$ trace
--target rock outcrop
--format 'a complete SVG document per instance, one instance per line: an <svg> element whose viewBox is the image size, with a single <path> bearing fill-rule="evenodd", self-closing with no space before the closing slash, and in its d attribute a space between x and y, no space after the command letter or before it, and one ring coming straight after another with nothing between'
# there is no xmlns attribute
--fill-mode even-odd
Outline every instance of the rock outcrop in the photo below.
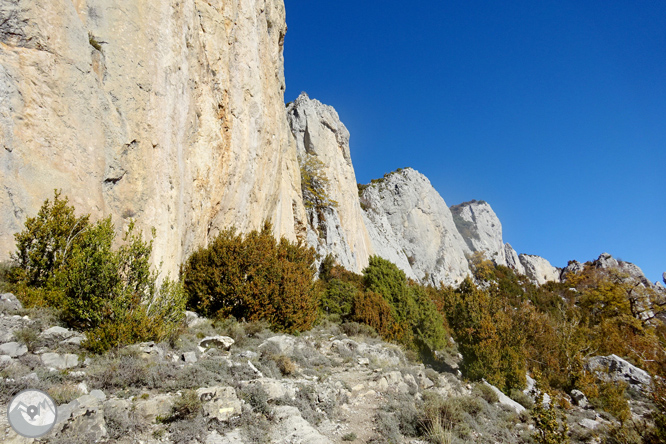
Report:
<svg viewBox="0 0 666 444"><path fill-rule="evenodd" d="M374 251L379 255L393 262L407 273L408 277L416 278L422 282L436 284L456 284L469 274L467 257L472 252L457 229L451 212L444 200L434 188L426 177L411 168L407 168L387 175L382 179L374 181L361 192L361 204L365 211L365 221Z"/></svg>
<svg viewBox="0 0 666 444"><path fill-rule="evenodd" d="M486 258L493 261L496 265L507 265L505 247L502 238L502 227L498 217L487 202L474 200L456 205L450 207L455 225L472 252L483 252Z"/></svg>
<svg viewBox="0 0 666 444"><path fill-rule="evenodd" d="M331 254L345 268L358 273L368 264L368 259L371 253L370 239L364 223L358 196L357 182L350 154L349 133L334 109L302 93L296 100L287 106L287 117L296 142L299 162L304 173L318 176L322 182L313 185L311 180L302 182L307 186L318 186L322 188L317 191L327 196L328 202L324 205L314 202L307 202L307 193L303 193L308 217L306 226L308 244L314 247L322 257Z"/></svg>
<svg viewBox="0 0 666 444"><path fill-rule="evenodd" d="M538 285L542 285L549 281L559 282L560 276L560 270L557 268L551 265L549 261L542 257L534 255L520 254L519 259L525 271L525 275Z"/></svg>
<svg viewBox="0 0 666 444"><path fill-rule="evenodd" d="M21 229L26 217L35 215L45 199L53 196L53 189L62 189L78 210L98 217L111 214L118 230L134 217L145 233L155 226L154 260L173 274L188 253L223 228L235 224L241 231L259 227L266 218L273 221L275 233L296 239L294 220L305 220L305 212L301 202L299 169L294 144L284 112L283 42L286 30L283 0L194 1L169 3L141 0L55 1L11 0L0 5L0 230L0 261L14 249L13 234Z"/></svg>

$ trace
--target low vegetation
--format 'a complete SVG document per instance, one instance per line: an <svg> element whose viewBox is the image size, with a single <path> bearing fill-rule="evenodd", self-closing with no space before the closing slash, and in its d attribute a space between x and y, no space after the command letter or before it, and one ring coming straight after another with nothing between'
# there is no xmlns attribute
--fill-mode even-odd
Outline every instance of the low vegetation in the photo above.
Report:
<svg viewBox="0 0 666 444"><path fill-rule="evenodd" d="M666 370L666 328L649 306L659 295L616 270L596 268L587 263L581 272L569 274L565 283L548 283L540 287L506 267L496 265L477 254L471 258L473 274L456 287L424 286L410 280L392 262L373 256L361 275L347 271L328 255L315 270L316 256L313 248L273 237L271 223L244 235L228 228L188 258L177 281L163 276L151 265L152 243L130 222L119 241L110 217L93 222L89 215L76 216L75 210L59 192L44 203L36 217L27 218L24 230L17 234L12 262L0 268L0 289L16 293L26 309L47 313L63 325L86 333L85 348L99 354L90 365L90 386L118 395L137 396L144 390L181 390L181 395L163 424L185 436L199 436L187 427L201 420L201 405L193 389L223 381L253 379L257 371L271 378L289 380L298 375L325 379L332 364L350 364L361 358L354 350L340 349L340 361L333 362L309 344L289 353L270 345L254 352L254 367L223 365L211 358L186 367L170 362L149 363L137 358L125 345L148 341L159 343L173 355L195 348L201 337L223 333L233 338L238 346L253 348L264 342L268 329L297 335L318 325L332 329L331 337L344 333L377 342L376 337L403 345L407 355L426 364L434 382L438 377L437 369L451 368L451 357L461 354L460 369L470 384L484 379L529 409L534 430L527 439L537 443L565 443L571 438L586 441L585 432L568 428L566 417L572 390L582 390L592 407L602 412L610 427L596 433L605 442L657 443L666 440ZM513 427L527 419L504 412L500 418L491 406L498 402L496 394L480 381L468 395L445 398L429 392L416 401L391 400L374 420L378 432L390 442L402 436L423 437L434 443L480 439L484 425L491 421ZM591 356L615 354L651 373L654 382L646 396L626 385L601 378L585 366ZM33 325L17 329L13 336L31 352L3 371L3 396L28 386L24 379L38 366L32 353L40 347L39 328ZM312 386L303 386L295 397L280 402L297 407L310 423L317 424L335 409L312 392ZM237 391L260 423L271 422L271 406L261 385L237 386ZM48 374L36 384L63 403L78 397L80 388L63 374ZM313 171L305 170L304 184L314 206L334 204L319 193L323 182ZM648 396L655 409L643 421L632 416L631 399ZM541 398L524 394L527 374L536 379L541 391L550 393L551 405L545 408ZM185 329L185 307L207 318L197 329ZM493 428L491 438L502 442L504 432ZM356 435L348 432L342 440L355 441ZM381 369L380 363L367 361L370 368Z"/></svg>

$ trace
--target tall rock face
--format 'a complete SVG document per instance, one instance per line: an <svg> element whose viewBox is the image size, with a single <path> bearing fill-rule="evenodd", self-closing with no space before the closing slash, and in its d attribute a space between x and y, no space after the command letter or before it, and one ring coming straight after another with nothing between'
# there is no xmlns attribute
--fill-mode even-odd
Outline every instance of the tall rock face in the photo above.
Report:
<svg viewBox="0 0 666 444"><path fill-rule="evenodd" d="M478 201L474 200L456 205L450 207L454 222L458 230L466 242L471 251L476 252L483 252L487 259L491 260L498 265L507 265L505 246L502 237L502 226L497 216L488 203L484 201Z"/></svg>
<svg viewBox="0 0 666 444"><path fill-rule="evenodd" d="M350 154L349 133L334 109L315 100L302 93L295 101L287 106L287 117L297 145L297 153L303 177L302 186L320 188L312 191L321 194L319 201L323 199L327 202L317 202L315 197L308 201L311 192L304 188L303 193L308 219L306 224L308 244L312 245L322 257L330 253L341 265L350 270L359 273L367 266L371 250L370 239L365 226L359 201L357 184Z"/></svg>
<svg viewBox="0 0 666 444"><path fill-rule="evenodd" d="M427 178L410 167L387 175L382 179L374 181L361 192L361 204L365 211L365 221L374 251L380 256L392 261L410 277L415 278L424 283L440 284L456 284L470 273L466 256L472 252L457 229L451 212L443 199L432 186Z"/></svg>
<svg viewBox="0 0 666 444"><path fill-rule="evenodd" d="M111 214L118 230L134 217L144 231L156 227L155 262L163 261L167 270L173 272L188 253L222 228L233 224L243 230L259 227L265 219L272 219L276 234L296 239L294 220L306 219L300 195L300 176L295 147L284 112L283 40L286 30L283 0L257 0L162 2L143 0L7 0L0 7L0 259L5 259L14 247L13 234L21 229L26 217L35 215L42 202L53 195L53 189L61 189L80 212L91 212L94 217Z"/></svg>

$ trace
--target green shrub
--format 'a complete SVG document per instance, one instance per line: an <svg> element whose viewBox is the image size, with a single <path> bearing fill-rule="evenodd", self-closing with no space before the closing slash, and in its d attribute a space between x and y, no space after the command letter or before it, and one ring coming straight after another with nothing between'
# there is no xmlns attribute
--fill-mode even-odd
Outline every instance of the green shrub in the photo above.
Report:
<svg viewBox="0 0 666 444"><path fill-rule="evenodd" d="M499 401L499 398L496 392L489 386L483 383L478 383L475 387L475 391L477 391L481 398L482 398L491 405Z"/></svg>
<svg viewBox="0 0 666 444"><path fill-rule="evenodd" d="M326 315L335 316L341 320L348 319L352 310L353 300L358 290L353 284L334 278L327 283L325 291L322 296L320 305L322 310Z"/></svg>
<svg viewBox="0 0 666 444"><path fill-rule="evenodd" d="M368 323L370 321L380 325L370 324L384 337L397 340L412 348L423 344L432 350L441 348L446 345L447 333L444 326L445 322L436 307L423 288L417 285L409 285L404 272L391 262L377 256L372 256L364 273L364 283L367 290L365 296L357 296L358 302L355 302L354 313L355 320ZM363 306L363 316L359 316L356 306ZM380 302L377 295L384 299L384 303ZM387 306L391 317L387 317ZM373 313L373 307L376 307L377 313Z"/></svg>
<svg viewBox="0 0 666 444"><path fill-rule="evenodd" d="M27 218L24 231L16 234L17 251L12 255L17 265L12 277L18 288L18 294L25 306L50 306L58 309L60 316L67 326L87 331L88 339L85 344L93 351L99 352L133 342L151 340L159 341L175 336L184 318L185 295L180 283L167 279L158 287L158 274L150 270L150 258L153 243L144 241L131 222L124 235L122 244L116 251L112 247L116 236L110 217L91 224L88 215L77 218L67 199L60 199L60 192L56 191L53 202L45 201L36 218Z"/></svg>
<svg viewBox="0 0 666 444"><path fill-rule="evenodd" d="M532 410L532 415L534 422L534 427L533 438L536 443L541 444L564 444L569 442L568 435L568 426L564 414L559 414L555 406L551 405L544 406L543 400L544 396L543 392L539 391Z"/></svg>
<svg viewBox="0 0 666 444"><path fill-rule="evenodd" d="M303 159L300 159L301 181L301 188L305 207L309 209L313 208L317 210L323 210L323 209L337 206L337 202L333 200L328 196L326 188L328 187L329 181L323 172L324 164L313 154L306 154Z"/></svg>
<svg viewBox="0 0 666 444"><path fill-rule="evenodd" d="M171 414L166 418L161 418L162 422L169 423L182 420L195 418L201 410L202 406L202 402L196 391L197 390L185 390L180 397L176 398L172 407Z"/></svg>
<svg viewBox="0 0 666 444"><path fill-rule="evenodd" d="M229 316L250 321L266 320L275 328L291 333L309 329L317 317L318 303L313 281L315 254L314 250L299 243L295 244L283 238L279 243L273 238L271 224L266 223L261 231L253 231L244 236L236 233L234 229L225 230L216 237L207 248L201 248L191 255L184 267L184 284L189 300L189 307L204 316L225 318Z"/></svg>

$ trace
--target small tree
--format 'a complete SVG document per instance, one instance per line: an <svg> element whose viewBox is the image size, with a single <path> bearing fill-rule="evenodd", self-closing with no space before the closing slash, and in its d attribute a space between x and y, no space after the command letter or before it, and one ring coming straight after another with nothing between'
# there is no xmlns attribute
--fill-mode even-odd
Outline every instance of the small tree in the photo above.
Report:
<svg viewBox="0 0 666 444"><path fill-rule="evenodd" d="M179 282L173 282L168 279L158 286L158 272L151 272L150 261L152 241L146 243L132 222L125 233L122 246L115 252L112 247L115 237L115 231L110 217L91 224L88 215L77 218L67 199L61 199L57 190L53 202L45 201L36 218L28 218L24 232L16 234L17 250L13 256L17 263L14 277L25 305L46 305L56 308L66 325L88 331L87 346L95 352L137 341L166 339L175 336L184 317L185 297Z"/></svg>
<svg viewBox="0 0 666 444"><path fill-rule="evenodd" d="M538 444L565 444L569 442L568 435L568 427L564 414L558 415L555 406L551 404L544 405L544 393L538 390L535 404L532 410L532 414L535 429L533 436L535 440Z"/></svg>

